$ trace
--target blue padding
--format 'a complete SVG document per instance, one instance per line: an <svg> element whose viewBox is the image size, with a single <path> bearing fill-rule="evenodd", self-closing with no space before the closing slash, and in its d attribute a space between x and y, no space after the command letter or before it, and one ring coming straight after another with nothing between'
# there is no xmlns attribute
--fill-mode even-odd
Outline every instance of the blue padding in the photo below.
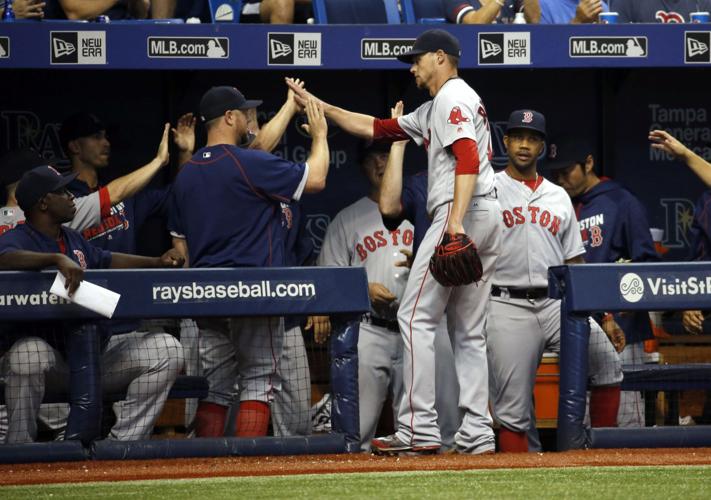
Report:
<svg viewBox="0 0 711 500"><path fill-rule="evenodd" d="M416 23L431 22L430 19L437 18L439 22L445 22L446 12L443 0L404 0L402 4L405 15L405 19L407 23Z"/></svg>
<svg viewBox="0 0 711 500"><path fill-rule="evenodd" d="M566 315L565 298L561 303L562 312L560 338L561 342L560 359L560 393L558 411L558 422L557 443L558 451L583 448L587 447L588 439L583 422L585 414L588 365L588 344L590 329L588 318L576 315Z"/></svg>
<svg viewBox="0 0 711 500"><path fill-rule="evenodd" d="M84 275L85 280L113 290L122 296L112 319L173 318L219 316L274 316L328 314L361 314L369 311L367 280L364 267L338 268L334 267L276 268L155 269L125 270L87 270ZM0 272L0 289L6 294L17 294L30 297L25 304L0 308L0 321L28 321L84 318L101 319L98 315L74 304L53 304L48 293L57 271L37 272Z"/></svg>
<svg viewBox="0 0 711 500"><path fill-rule="evenodd" d="M187 458L204 457L281 455L345 453L346 449L345 437L341 434L331 433L317 436L277 438L273 437L251 438L237 438L233 437L168 440L149 440L125 442L106 440L93 443L92 452L94 458L100 460L149 459Z"/></svg>
<svg viewBox="0 0 711 500"><path fill-rule="evenodd" d="M623 365L624 377L622 384L622 390L633 391L641 391L650 390L654 391L677 390L711 389L711 363L700 364L656 365Z"/></svg>
<svg viewBox="0 0 711 500"><path fill-rule="evenodd" d="M618 428L599 428L591 429L591 447L596 448L673 448L706 447L711 446L711 426L691 426L687 427Z"/></svg>
<svg viewBox="0 0 711 500"><path fill-rule="evenodd" d="M101 364L101 327L97 324L86 324L69 332L66 337L66 348L67 362L70 371L68 384L70 412L68 417L65 440L78 440L85 444L89 443L100 436L102 411Z"/></svg>
<svg viewBox="0 0 711 500"><path fill-rule="evenodd" d="M359 412L358 399L359 395L358 376L358 351L359 321L353 321L346 323L338 321L335 325L335 335L331 334L331 384L333 393L331 415L332 431L344 434L349 443L360 443L359 424Z"/></svg>
<svg viewBox="0 0 711 500"><path fill-rule="evenodd" d="M324 19L321 15L319 22L331 24L389 24L387 23L399 24L399 18L395 19L393 11L394 5L392 0L325 0L326 18Z"/></svg>
<svg viewBox="0 0 711 500"><path fill-rule="evenodd" d="M8 444L0 445L0 463L4 464L23 463L45 462L76 461L87 460L89 456L87 451L79 441L59 441L57 442L36 443Z"/></svg>

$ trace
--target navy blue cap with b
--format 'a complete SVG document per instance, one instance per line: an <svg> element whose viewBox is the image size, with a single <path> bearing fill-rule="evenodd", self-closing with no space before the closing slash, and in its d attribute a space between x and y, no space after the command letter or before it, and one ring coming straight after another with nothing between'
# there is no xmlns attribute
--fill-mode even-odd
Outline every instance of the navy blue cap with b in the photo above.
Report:
<svg viewBox="0 0 711 500"><path fill-rule="evenodd" d="M223 115L226 112L232 110L245 110L255 108L262 104L262 100L247 100L241 92L234 87L228 86L213 87L204 94L200 103L200 118L202 122L208 122Z"/></svg>
<svg viewBox="0 0 711 500"><path fill-rule="evenodd" d="M538 132L544 137L546 137L546 121L543 114L534 110L527 110L516 110L511 113L508 122L506 132L516 129L526 129Z"/></svg>
<svg viewBox="0 0 711 500"><path fill-rule="evenodd" d="M556 139L548 142L547 149L546 160L544 168L549 171L565 169L579 163L584 165L588 155L594 154L596 150L592 141L584 137L576 137L570 138L564 137L560 137Z"/></svg>
<svg viewBox="0 0 711 500"><path fill-rule="evenodd" d="M65 187L79 174L71 173L64 175L49 165L44 165L32 169L25 173L20 180L16 189L15 196L21 209L26 212L33 208L39 201L45 195Z"/></svg>
<svg viewBox="0 0 711 500"><path fill-rule="evenodd" d="M426 53L441 50L445 53L457 57L461 57L461 48L458 39L447 31L440 29L432 29L424 32L418 36L412 48L408 51L396 57L402 62L411 64L415 56Z"/></svg>

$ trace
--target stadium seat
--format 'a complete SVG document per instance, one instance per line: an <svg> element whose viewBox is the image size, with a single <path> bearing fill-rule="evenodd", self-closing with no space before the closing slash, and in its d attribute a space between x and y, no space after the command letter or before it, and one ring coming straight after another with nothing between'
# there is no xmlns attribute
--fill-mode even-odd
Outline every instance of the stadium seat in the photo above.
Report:
<svg viewBox="0 0 711 500"><path fill-rule="evenodd" d="M409 24L424 23L446 23L446 14L443 0L401 0L402 4L404 19L405 23Z"/></svg>
<svg viewBox="0 0 711 500"><path fill-rule="evenodd" d="M315 24L402 24L396 0L312 0Z"/></svg>
<svg viewBox="0 0 711 500"><path fill-rule="evenodd" d="M212 22L228 22L239 23L244 1L242 0L209 0L210 13Z"/></svg>

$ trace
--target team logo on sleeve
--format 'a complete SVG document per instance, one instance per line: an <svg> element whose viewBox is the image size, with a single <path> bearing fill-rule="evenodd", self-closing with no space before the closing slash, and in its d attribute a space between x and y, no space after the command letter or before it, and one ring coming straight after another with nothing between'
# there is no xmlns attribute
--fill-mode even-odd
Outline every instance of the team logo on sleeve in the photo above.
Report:
<svg viewBox="0 0 711 500"><path fill-rule="evenodd" d="M86 259L84 254L81 250L75 249L73 252L79 264L82 269L87 269L87 264Z"/></svg>
<svg viewBox="0 0 711 500"><path fill-rule="evenodd" d="M463 116L462 112L459 106L454 106L450 112L449 117L447 121L448 123L454 125L458 125L464 123L470 122L469 118Z"/></svg>

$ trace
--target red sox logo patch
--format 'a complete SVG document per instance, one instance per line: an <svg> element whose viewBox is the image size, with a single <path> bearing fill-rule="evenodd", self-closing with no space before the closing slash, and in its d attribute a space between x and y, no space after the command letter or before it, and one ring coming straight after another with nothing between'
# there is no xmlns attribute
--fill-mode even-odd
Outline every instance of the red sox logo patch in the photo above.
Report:
<svg viewBox="0 0 711 500"><path fill-rule="evenodd" d="M81 250L75 249L73 252L78 262L82 269L87 269L87 264L86 259L84 254Z"/></svg>
<svg viewBox="0 0 711 500"><path fill-rule="evenodd" d="M451 109L448 121L448 123L455 125L462 123L470 122L470 119L463 116L460 107L456 106Z"/></svg>
<svg viewBox="0 0 711 500"><path fill-rule="evenodd" d="M681 24L685 23L684 17L680 14L676 12L667 12L659 10L655 14L656 20L662 23L676 23Z"/></svg>

